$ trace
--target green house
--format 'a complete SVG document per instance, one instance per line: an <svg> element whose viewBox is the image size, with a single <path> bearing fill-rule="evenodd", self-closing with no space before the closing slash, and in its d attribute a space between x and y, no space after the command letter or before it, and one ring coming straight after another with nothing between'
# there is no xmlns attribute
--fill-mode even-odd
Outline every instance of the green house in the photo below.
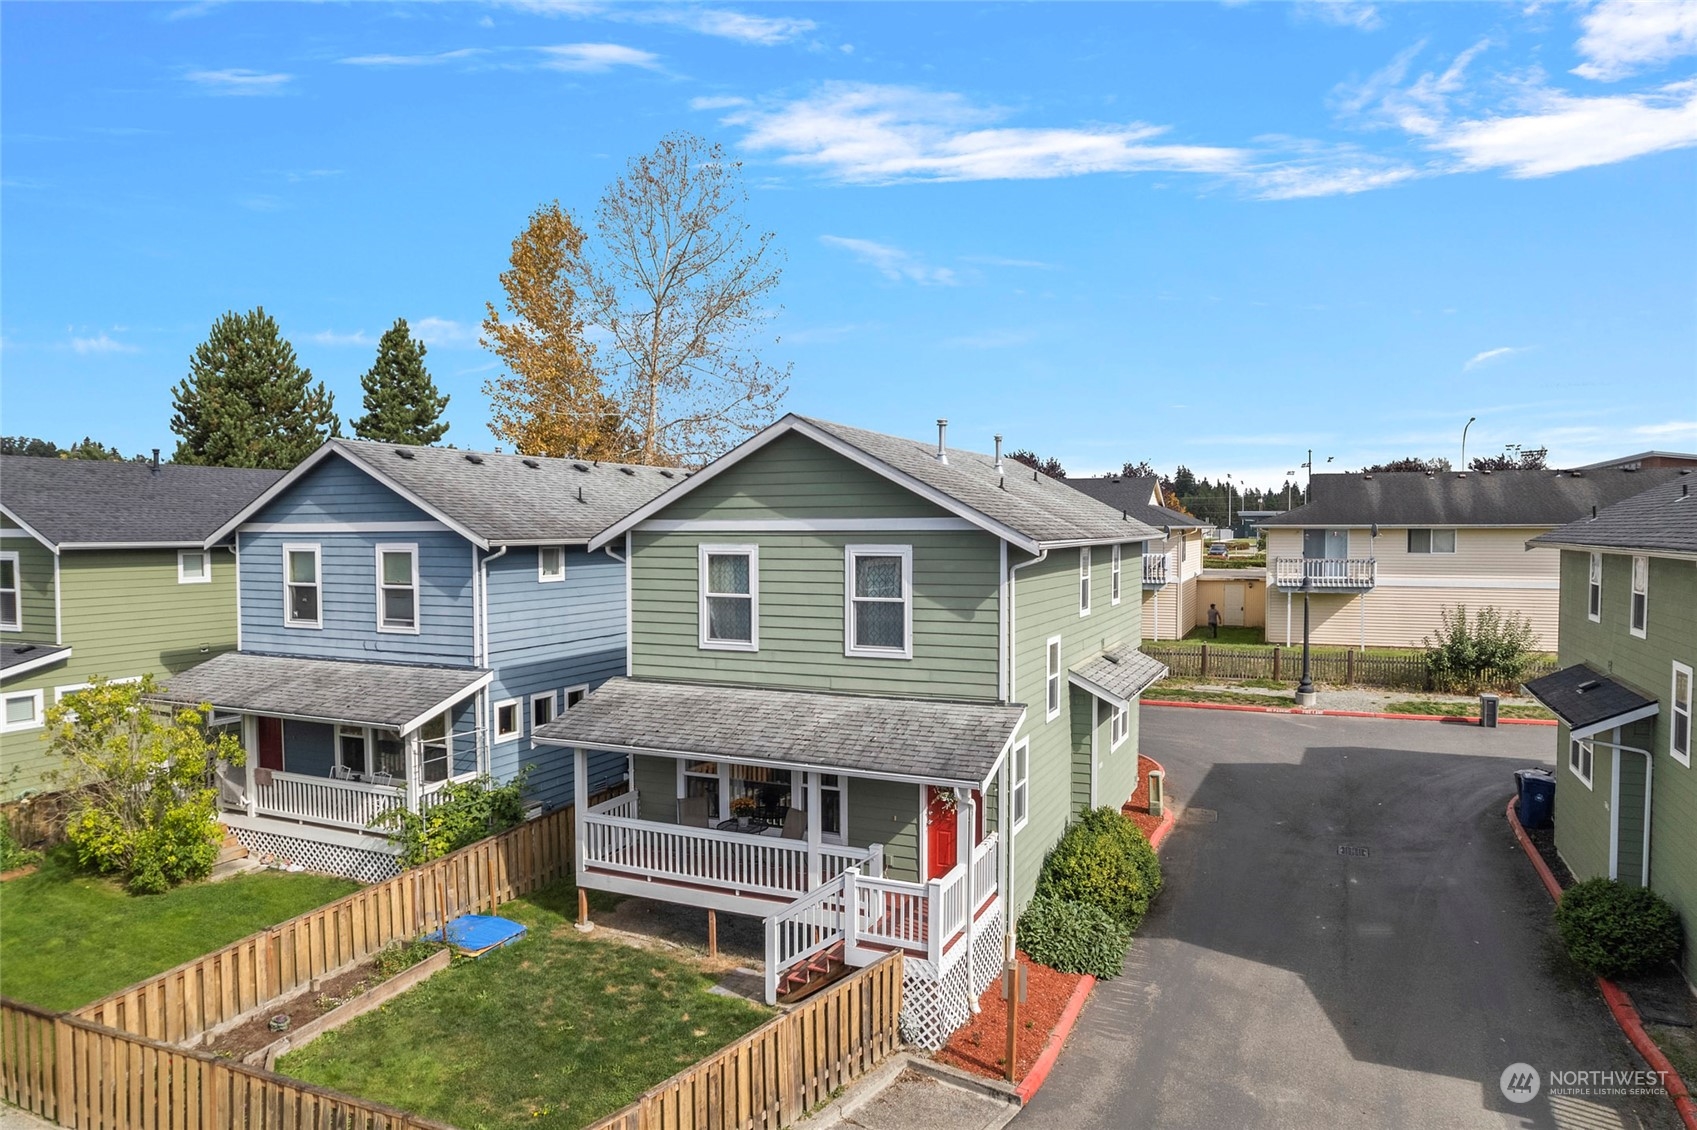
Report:
<svg viewBox="0 0 1697 1130"><path fill-rule="evenodd" d="M8 456L0 458L0 703L0 802L51 789L49 754L43 738L46 709L99 676L114 680L174 674L238 645L236 571L232 548L203 544L219 526L281 476L273 471Z"/></svg>
<svg viewBox="0 0 1697 1130"><path fill-rule="evenodd" d="M1685 933L1683 965L1687 980L1697 981L1697 770L1692 767L1693 672L1697 659L1697 475L1686 474L1528 542L1561 550L1559 671L1526 685L1528 690L1558 715L1558 778L1555 815L1556 847L1578 878L1604 876L1656 889L1681 912Z"/></svg>
<svg viewBox="0 0 1697 1130"><path fill-rule="evenodd" d="M998 972L1016 915L1030 898L1045 854L1081 808L1124 803L1137 786L1137 698L1164 670L1141 653L1141 547L1159 531L1010 459L967 451L921 442L789 415L604 531L591 544L630 562L628 669L536 735L539 743L572 749L580 779L597 753L630 757L630 788L578 811L577 881L581 886L760 917L766 924L768 997L805 990L814 971L868 963L897 948L909 955L904 1025L911 1040L934 1047L967 1016L968 1003Z"/></svg>

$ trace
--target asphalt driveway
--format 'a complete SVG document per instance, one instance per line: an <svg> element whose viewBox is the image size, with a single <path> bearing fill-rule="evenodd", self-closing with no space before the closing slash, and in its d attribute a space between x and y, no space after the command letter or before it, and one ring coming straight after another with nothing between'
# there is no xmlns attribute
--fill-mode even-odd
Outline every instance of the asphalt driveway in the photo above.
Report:
<svg viewBox="0 0 1697 1130"><path fill-rule="evenodd" d="M1169 882L1134 943L1124 976L1098 987L1046 1086L1014 1123L1021 1130L1088 1127L1624 1127L1676 1127L1672 1106L1661 1096L1540 1095L1525 1104L1510 1103L1499 1088L1504 1068L1521 1061L1540 1071L1643 1069L1591 984L1567 974L1554 955L1549 903L1501 815L1516 767L1553 764L1553 731L1518 725L1491 731L1460 725L1146 707L1142 713L1142 748L1168 768L1170 795L1185 808L1162 854Z"/></svg>

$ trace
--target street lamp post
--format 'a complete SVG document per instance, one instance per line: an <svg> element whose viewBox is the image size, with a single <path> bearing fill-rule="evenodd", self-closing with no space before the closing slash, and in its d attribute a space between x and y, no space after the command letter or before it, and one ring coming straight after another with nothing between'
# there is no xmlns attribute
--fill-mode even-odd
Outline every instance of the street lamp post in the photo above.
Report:
<svg viewBox="0 0 1697 1130"><path fill-rule="evenodd" d="M1461 463L1457 470L1460 471L1467 471L1467 465L1465 452L1466 448L1467 433L1472 423L1476 421L1476 417L1471 417L1464 427L1461 445Z"/></svg>
<svg viewBox="0 0 1697 1130"><path fill-rule="evenodd" d="M1311 677L1310 648L1310 576L1308 572L1308 562L1304 560L1304 571L1302 584L1303 608L1302 668L1300 681L1295 693L1295 700L1298 706L1314 706L1318 698Z"/></svg>
<svg viewBox="0 0 1697 1130"><path fill-rule="evenodd" d="M1233 501L1232 482L1232 475L1228 472L1227 479L1228 509L1228 515L1227 528L1235 536L1235 528L1232 521L1232 505Z"/></svg>

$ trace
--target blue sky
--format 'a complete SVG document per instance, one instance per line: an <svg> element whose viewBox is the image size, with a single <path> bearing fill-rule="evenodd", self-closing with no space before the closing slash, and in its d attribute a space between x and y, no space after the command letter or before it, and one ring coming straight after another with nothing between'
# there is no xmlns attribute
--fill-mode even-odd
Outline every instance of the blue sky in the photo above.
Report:
<svg viewBox="0 0 1697 1130"><path fill-rule="evenodd" d="M744 160L753 222L776 233L789 258L766 359L794 362L789 409L924 438L947 415L955 443L986 449L994 431L1087 473L1139 459L1276 486L1309 447L1343 467L1408 454L1457 456L1468 416L1470 454L1545 443L1564 465L1650 448L1697 450L1697 2L1588 4L776 5L6 4L0 11L1 430L68 441L89 434L129 451L171 447L169 391L217 314L265 305L350 418L378 335L402 315L428 340L432 373L452 398L450 443L491 447L480 385L495 369L475 329L528 212L553 197L584 215L624 161L680 127L722 142Z"/></svg>

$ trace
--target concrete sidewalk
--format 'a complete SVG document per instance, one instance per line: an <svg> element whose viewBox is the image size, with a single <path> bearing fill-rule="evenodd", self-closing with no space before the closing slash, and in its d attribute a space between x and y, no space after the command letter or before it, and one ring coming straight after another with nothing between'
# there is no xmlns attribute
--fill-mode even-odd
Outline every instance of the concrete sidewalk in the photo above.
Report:
<svg viewBox="0 0 1697 1130"><path fill-rule="evenodd" d="M1014 1118L1020 1107L1006 1089L909 1053L900 1053L863 1080L854 1084L844 1095L809 1117L805 1125L810 1130L999 1130Z"/></svg>

